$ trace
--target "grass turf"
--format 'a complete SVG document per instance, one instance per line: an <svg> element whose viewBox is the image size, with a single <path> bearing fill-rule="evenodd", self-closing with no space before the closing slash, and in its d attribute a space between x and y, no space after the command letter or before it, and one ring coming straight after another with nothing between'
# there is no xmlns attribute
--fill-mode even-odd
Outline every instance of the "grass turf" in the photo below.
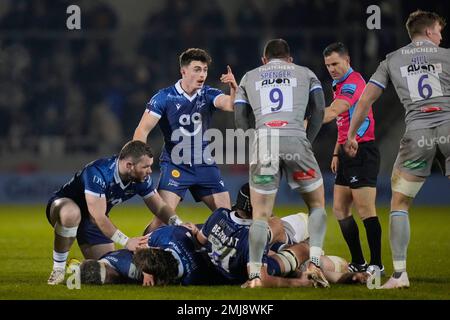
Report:
<svg viewBox="0 0 450 320"><path fill-rule="evenodd" d="M146 288L134 285L82 286L80 290L70 290L65 286L50 287L46 283L52 264L52 250L53 232L45 217L45 206L8 206L2 205L0 211L0 299L150 299L171 300L200 299L235 300L330 299L450 299L450 269L447 265L450 254L450 233L446 230L450 222L450 209L446 207L435 208L425 207L416 207L409 213L412 233L408 255L408 273L412 287L407 290L371 290L361 285L334 285L329 289L297 288L286 288L246 290L236 286L198 287L185 287L177 286ZM123 231L130 236L140 234L151 217L143 206L130 206L125 204L114 208L111 213L111 219ZM342 256L349 260L349 253L336 221L328 209L329 214L326 239L324 249L328 254ZM391 275L392 267L388 237L388 211L385 207L378 210L383 232L383 259L387 275ZM181 206L178 211L183 220L198 223L203 222L209 214L205 207L185 207ZM365 230L361 222L357 218L366 259L370 258L365 234ZM282 207L276 209L276 214L280 217L297 211L302 208ZM83 259L76 243L70 253L69 257Z"/></svg>

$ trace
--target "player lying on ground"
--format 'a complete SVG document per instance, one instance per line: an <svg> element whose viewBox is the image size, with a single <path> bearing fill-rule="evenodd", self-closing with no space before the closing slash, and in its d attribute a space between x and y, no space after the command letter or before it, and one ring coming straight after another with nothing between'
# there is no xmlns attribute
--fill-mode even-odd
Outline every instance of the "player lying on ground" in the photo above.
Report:
<svg viewBox="0 0 450 320"><path fill-rule="evenodd" d="M109 212L113 206L131 198L136 194L140 195L151 212L164 221L170 224L178 220L174 210L164 202L155 189L150 175L153 156L149 146L140 141L133 141L126 144L118 155L94 161L88 164L54 194L47 204L46 213L48 220L54 229L53 269L48 280L48 284L55 285L63 282L65 275L65 264L71 247L76 237L82 253L86 259L97 259L106 253L115 250L114 242L131 250L135 250L138 245L148 240L144 237L129 238L118 229L109 218Z"/></svg>
<svg viewBox="0 0 450 320"><path fill-rule="evenodd" d="M244 283L248 276L249 248L248 239L250 226L252 222L252 208L250 202L250 192L249 185L245 184L240 190L237 201L232 210L223 208L214 211L200 230L191 224L193 233L198 241L207 248L209 257L219 271L233 283ZM299 269L303 263L304 267L309 265L309 244L304 241L297 243L293 242L307 239L307 216L303 214L296 214L284 220L274 217L269 219L269 233L263 256L263 264L261 278L256 282L256 286L271 287L292 286L291 279L284 278L292 275L303 276ZM334 262L338 259L331 259L322 255L319 261L323 272L317 273L313 271L305 272L308 276L313 278L317 286L329 287L328 281L335 283L359 282L364 283L369 275L365 273L350 273L340 267L336 267ZM270 246L276 244L277 252L269 252ZM279 246L280 241L283 245Z"/></svg>

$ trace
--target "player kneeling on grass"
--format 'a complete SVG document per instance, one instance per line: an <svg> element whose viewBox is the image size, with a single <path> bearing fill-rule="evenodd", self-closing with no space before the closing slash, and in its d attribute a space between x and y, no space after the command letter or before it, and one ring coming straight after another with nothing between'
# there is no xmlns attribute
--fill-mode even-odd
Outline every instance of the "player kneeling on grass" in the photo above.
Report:
<svg viewBox="0 0 450 320"><path fill-rule="evenodd" d="M113 206L129 199L137 194L141 196L149 209L159 218L165 222L171 224L181 222L176 215L174 210L165 203L153 186L153 182L150 176L153 157L150 147L141 141L131 141L126 144L118 155L93 161L76 173L74 177L52 196L47 205L46 212L47 218L54 230L53 269L47 283L54 286L64 281L65 273L65 266L69 251L76 237L82 253L86 259L97 259L105 254L114 250L114 242L132 251L140 244L146 243L147 237L129 238L116 227L109 218L109 212Z"/></svg>

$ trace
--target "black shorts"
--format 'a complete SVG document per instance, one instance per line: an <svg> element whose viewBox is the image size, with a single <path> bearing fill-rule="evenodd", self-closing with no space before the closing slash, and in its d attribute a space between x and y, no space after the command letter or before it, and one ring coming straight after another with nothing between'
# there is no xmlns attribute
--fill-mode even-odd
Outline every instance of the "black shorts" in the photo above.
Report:
<svg viewBox="0 0 450 320"><path fill-rule="evenodd" d="M353 158L348 156L343 149L341 144L339 151L339 162L335 180L335 184L349 187L355 189L362 187L376 187L380 163L380 156L378 148L373 140L372 141L360 143L358 149L356 156Z"/></svg>

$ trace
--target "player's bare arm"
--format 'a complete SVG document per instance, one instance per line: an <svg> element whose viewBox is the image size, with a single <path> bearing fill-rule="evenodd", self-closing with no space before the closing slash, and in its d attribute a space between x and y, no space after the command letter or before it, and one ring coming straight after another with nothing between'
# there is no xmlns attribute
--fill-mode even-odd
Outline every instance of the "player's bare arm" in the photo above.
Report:
<svg viewBox="0 0 450 320"><path fill-rule="evenodd" d="M144 112L139 124L135 130L133 138L133 140L138 140L143 142L146 143L148 135L153 129L155 127L159 120L158 118L154 116L147 112Z"/></svg>
<svg viewBox="0 0 450 320"><path fill-rule="evenodd" d="M215 102L215 106L219 109L224 111L233 112L234 110L234 102L238 85L233 74L231 69L230 66L227 66L227 73L222 75L220 78L221 82L229 85L230 89L230 94L228 95L222 95L218 96Z"/></svg>
<svg viewBox="0 0 450 320"><path fill-rule="evenodd" d="M361 125L368 114L371 106L382 94L382 89L372 83L368 83L365 88L359 100L358 105L355 109L353 114L348 133L348 138L346 143L344 147L347 154L353 157L355 156L358 148L358 144L356 140L356 134L357 130Z"/></svg>
<svg viewBox="0 0 450 320"><path fill-rule="evenodd" d="M324 116L323 123L327 123L337 118L337 116L346 111L351 107L349 103L346 101L342 99L337 99L333 101L333 102L329 107L325 108L325 112Z"/></svg>
<svg viewBox="0 0 450 320"><path fill-rule="evenodd" d="M180 224L181 222L176 214L175 210L166 203L159 194L160 193L155 192L152 196L144 199L145 204L150 210L152 212L162 221L167 224Z"/></svg>
<svg viewBox="0 0 450 320"><path fill-rule="evenodd" d="M96 196L88 194L85 194L88 210L91 216L95 223L105 236L122 245L126 248L134 252L141 242L146 241L147 237L145 236L143 237L129 238L122 233L112 222L105 214L107 206L105 197L100 198Z"/></svg>

